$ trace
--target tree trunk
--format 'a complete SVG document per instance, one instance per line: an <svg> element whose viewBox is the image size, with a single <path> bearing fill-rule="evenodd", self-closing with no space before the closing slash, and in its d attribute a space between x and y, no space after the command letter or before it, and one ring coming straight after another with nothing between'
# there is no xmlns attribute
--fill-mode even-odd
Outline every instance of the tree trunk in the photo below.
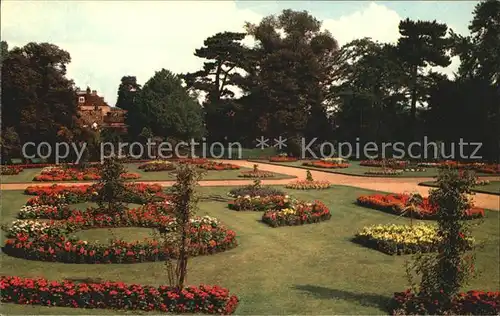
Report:
<svg viewBox="0 0 500 316"><path fill-rule="evenodd" d="M412 71L411 98L410 120L410 136L412 140L415 140L416 136L416 114L417 92L417 82L418 70L418 66L417 67L416 65Z"/></svg>

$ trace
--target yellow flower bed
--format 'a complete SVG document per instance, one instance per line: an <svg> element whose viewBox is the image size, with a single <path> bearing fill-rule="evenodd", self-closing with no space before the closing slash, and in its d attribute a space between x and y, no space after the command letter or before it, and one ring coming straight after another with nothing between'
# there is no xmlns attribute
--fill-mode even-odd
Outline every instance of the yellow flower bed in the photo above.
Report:
<svg viewBox="0 0 500 316"><path fill-rule="evenodd" d="M436 226L427 224L403 225L389 224L391 225L377 225L365 227L355 235L354 241L369 247L383 252L389 254L406 254L420 252L432 252L437 250L439 239L437 233ZM471 245L474 239L469 238Z"/></svg>

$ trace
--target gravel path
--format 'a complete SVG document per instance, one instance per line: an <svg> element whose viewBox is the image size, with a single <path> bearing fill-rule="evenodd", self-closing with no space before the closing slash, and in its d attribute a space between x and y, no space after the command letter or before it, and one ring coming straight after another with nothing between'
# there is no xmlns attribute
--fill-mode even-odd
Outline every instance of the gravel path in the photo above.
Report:
<svg viewBox="0 0 500 316"><path fill-rule="evenodd" d="M430 188L417 185L419 183L433 180L433 178L393 178L367 177L346 175L310 170L315 180L326 180L335 185L343 185L372 190L395 193L412 192L418 192L426 197ZM500 196L478 193L474 195L475 206L495 210L500 210ZM305 170L286 166L281 166L259 163L259 169L269 171L295 176L301 179L305 178ZM208 181L200 181L200 186L238 186L252 184L254 180L212 180ZM27 186L36 185L50 186L55 183L18 183L14 184L0 184L0 190L24 190ZM252 168L255 163L241 160L221 160L219 161L235 164L243 167ZM275 185L283 185L296 180L292 179L284 179L282 180L262 180L262 184ZM165 186L170 186L175 182L171 181L136 181L144 183L156 183ZM71 185L88 184L89 182L83 183L57 183L63 185ZM492 181L499 181L500 177L487 177Z"/></svg>

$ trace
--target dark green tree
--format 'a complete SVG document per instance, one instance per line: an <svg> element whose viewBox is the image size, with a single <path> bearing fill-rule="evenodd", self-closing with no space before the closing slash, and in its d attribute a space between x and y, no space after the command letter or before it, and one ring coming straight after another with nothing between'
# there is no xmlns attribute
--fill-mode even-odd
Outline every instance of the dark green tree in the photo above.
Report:
<svg viewBox="0 0 500 316"><path fill-rule="evenodd" d="M405 128L404 120L406 116L404 110L407 100L403 90L405 73L395 54L394 48L392 45L375 42L368 38L364 38L345 44L335 57L335 84L331 88L329 97L336 106L334 115L337 126L337 134L340 138L354 141L354 137L378 141L389 140L396 140Z"/></svg>
<svg viewBox="0 0 500 316"><path fill-rule="evenodd" d="M7 48L7 44L2 44L2 133L8 128L13 128L19 136L21 143L31 141L36 143L45 142L52 144L61 139L62 134L71 139L71 134L63 131L73 132L76 127L77 112L76 97L72 80L66 79L66 65L71 61L69 53L52 44L46 43L29 43L23 47L15 47L4 55Z"/></svg>
<svg viewBox="0 0 500 316"><path fill-rule="evenodd" d="M407 78L406 83L410 96L410 120L409 129L412 138L416 137L417 103L422 100L419 96L419 91L422 87L423 74L422 73L423 68L429 66L437 66L446 67L451 64L451 60L447 53L451 43L447 35L448 28L446 24L441 24L434 21L414 21L407 19L400 22L399 27L400 37L397 44L397 54L400 60L407 71Z"/></svg>
<svg viewBox="0 0 500 316"><path fill-rule="evenodd" d="M144 127L148 127L154 135L158 136L175 138L181 140L187 140L191 138L198 138L202 136L204 131L203 129L202 110L201 106L197 103L183 86L180 78L168 70L162 69L161 71L157 71L153 77L147 81L143 88L137 97L138 100L134 107L129 109L127 113L127 119L134 122L136 129L130 126L132 135L138 136Z"/></svg>
<svg viewBox="0 0 500 316"><path fill-rule="evenodd" d="M257 25L247 24L247 32L254 37L257 46L249 56L249 62L243 66L249 76L240 81L243 88L250 96L251 109L248 116L256 122L256 126L264 136L272 137L283 136L293 140L306 135L323 136L319 131L328 128L325 106L327 87L330 82L333 56L337 48L337 43L330 33L321 31L321 22L305 11L284 10L279 16L267 16Z"/></svg>
<svg viewBox="0 0 500 316"><path fill-rule="evenodd" d="M219 141L228 136L232 136L236 134L240 131L234 123L235 119L235 114L239 113L239 106L234 100L234 92L227 88L234 85L232 77L243 61L247 49L242 46L241 41L247 35L244 33L225 32L219 33L207 38L204 42L204 46L195 50L195 56L206 60L202 70L195 72L182 75L188 87L193 90L200 91L206 94L205 102L203 104L206 127L209 139L213 141Z"/></svg>

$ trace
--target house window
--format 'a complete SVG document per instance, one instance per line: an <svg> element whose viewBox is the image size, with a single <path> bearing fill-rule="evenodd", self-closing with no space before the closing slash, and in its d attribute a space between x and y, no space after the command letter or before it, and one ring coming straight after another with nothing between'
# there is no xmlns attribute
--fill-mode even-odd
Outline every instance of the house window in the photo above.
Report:
<svg viewBox="0 0 500 316"><path fill-rule="evenodd" d="M81 96L81 98L80 96L78 100L79 102L80 103L84 103L85 102L85 98Z"/></svg>

